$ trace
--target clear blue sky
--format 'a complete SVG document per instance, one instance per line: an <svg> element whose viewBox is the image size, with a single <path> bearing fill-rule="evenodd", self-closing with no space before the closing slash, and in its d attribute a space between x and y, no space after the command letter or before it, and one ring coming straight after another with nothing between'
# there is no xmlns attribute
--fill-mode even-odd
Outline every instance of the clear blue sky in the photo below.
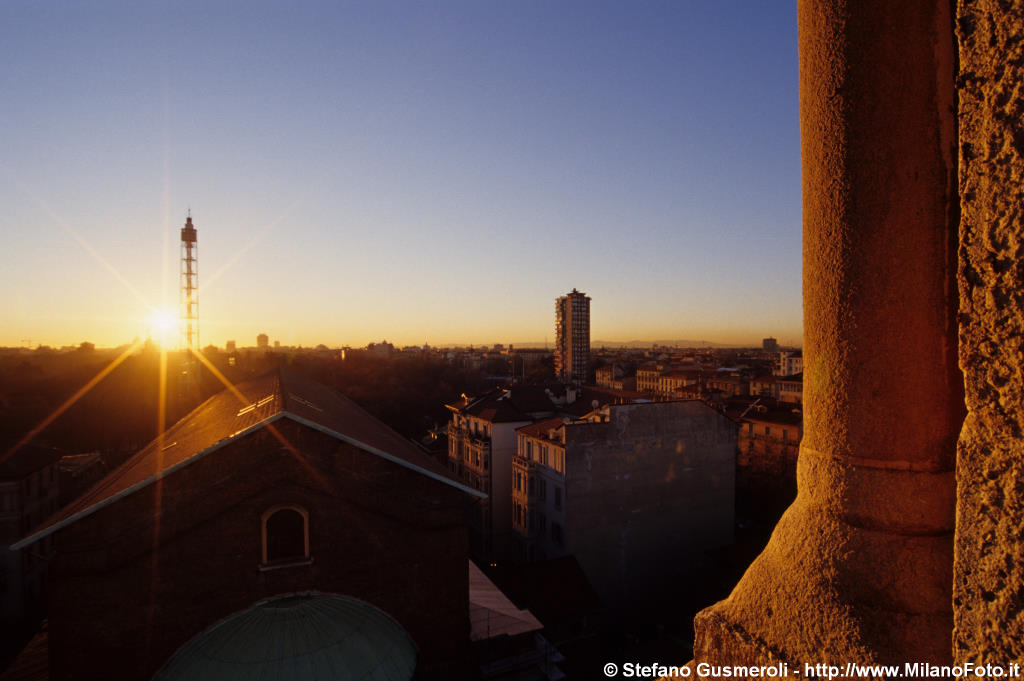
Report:
<svg viewBox="0 0 1024 681"><path fill-rule="evenodd" d="M770 334L794 344L801 336L799 147L795 2L560 1L385 2L51 2L11 0L0 5L0 220L8 257L0 273L0 345L94 343L113 346L148 332L154 307L177 308L178 231L190 206L199 234L201 342L252 344L260 331L286 344L358 345L385 338L395 343L526 342L553 338L555 298L576 286L592 297L592 338L610 340L685 338L753 343Z"/></svg>

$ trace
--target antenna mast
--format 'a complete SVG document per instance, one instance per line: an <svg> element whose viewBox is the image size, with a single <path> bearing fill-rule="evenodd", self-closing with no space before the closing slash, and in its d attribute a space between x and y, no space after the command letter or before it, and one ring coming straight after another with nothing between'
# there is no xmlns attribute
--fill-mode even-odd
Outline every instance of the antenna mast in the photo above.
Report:
<svg viewBox="0 0 1024 681"><path fill-rule="evenodd" d="M191 213L189 209L185 225L181 230L180 291L181 352L180 393L183 400L199 396L199 364L198 360L199 340L198 296L198 261L197 232L192 222Z"/></svg>

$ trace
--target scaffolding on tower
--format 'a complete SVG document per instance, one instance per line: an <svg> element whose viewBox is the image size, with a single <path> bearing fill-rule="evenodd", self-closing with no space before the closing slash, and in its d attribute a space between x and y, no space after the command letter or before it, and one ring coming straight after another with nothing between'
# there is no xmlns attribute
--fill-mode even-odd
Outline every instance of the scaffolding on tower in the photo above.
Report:
<svg viewBox="0 0 1024 681"><path fill-rule="evenodd" d="M181 328L179 388L179 394L182 400L198 399L200 395L199 366L198 263L197 233L189 212L185 225L181 230L180 287L180 314Z"/></svg>

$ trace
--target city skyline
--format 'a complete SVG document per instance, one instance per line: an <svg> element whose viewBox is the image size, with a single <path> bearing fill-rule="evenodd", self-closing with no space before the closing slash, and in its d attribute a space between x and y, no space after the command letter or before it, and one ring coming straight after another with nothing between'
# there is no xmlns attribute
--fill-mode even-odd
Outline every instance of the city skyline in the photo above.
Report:
<svg viewBox="0 0 1024 681"><path fill-rule="evenodd" d="M0 278L0 347L0 374L0 665L5 677L39 681L355 676L427 681L658 676L779 677L1019 676L1024 594L1024 443L1024 137L1024 2L902 3L802 0L797 3L583 0L323 2L10 2L0 6L0 202L8 258ZM700 338L737 343L723 348L594 349L616 338ZM558 351L493 351L552 332ZM187 350L169 353L184 320Z"/></svg>
<svg viewBox="0 0 1024 681"><path fill-rule="evenodd" d="M359 346L386 338L398 346L554 342L549 300L574 286L593 296L592 338L613 342L683 338L756 347L768 335L787 345L801 344L799 164L794 7L777 5L574 3L489 6L452 2L432 8L383 3L372 8L313 4L297 14L271 3L257 3L242 16L229 7L146 8L110 3L50 10L19 2L0 8L5 65L0 195L11 265L3 272L0 345L116 345L159 333L161 315L177 311L177 234L190 207L198 233L201 345L249 340L262 331L286 345Z"/></svg>

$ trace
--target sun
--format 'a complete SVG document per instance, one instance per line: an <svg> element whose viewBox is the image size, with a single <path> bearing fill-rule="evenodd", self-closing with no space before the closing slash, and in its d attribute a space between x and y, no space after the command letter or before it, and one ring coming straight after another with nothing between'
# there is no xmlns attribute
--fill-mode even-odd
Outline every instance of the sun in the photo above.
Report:
<svg viewBox="0 0 1024 681"><path fill-rule="evenodd" d="M148 320L150 336L163 347L174 341L178 331L178 316L170 311L163 309L154 309Z"/></svg>

